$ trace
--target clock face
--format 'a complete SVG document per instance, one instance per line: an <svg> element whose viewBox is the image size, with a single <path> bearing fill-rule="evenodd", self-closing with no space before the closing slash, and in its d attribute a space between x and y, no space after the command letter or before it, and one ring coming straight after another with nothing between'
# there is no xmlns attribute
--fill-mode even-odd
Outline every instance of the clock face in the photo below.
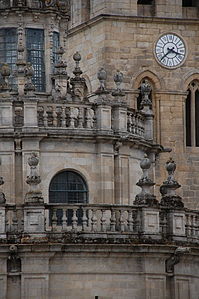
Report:
<svg viewBox="0 0 199 299"><path fill-rule="evenodd" d="M158 62L159 63L163 66L169 68L175 68L179 66L185 61L186 55L186 47L184 41L177 35L172 33L168 33L161 36L156 43L155 48L155 56Z"/></svg>

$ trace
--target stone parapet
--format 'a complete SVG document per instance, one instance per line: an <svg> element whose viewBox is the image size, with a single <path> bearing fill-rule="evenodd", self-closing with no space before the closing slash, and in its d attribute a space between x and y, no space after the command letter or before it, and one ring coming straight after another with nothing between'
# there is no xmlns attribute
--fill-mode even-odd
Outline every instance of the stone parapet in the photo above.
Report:
<svg viewBox="0 0 199 299"><path fill-rule="evenodd" d="M55 242L62 237L67 236L81 243L87 242L88 238L92 243L94 240L105 239L107 243L115 242L130 243L145 241L150 243L156 241L164 244L165 242L189 244L199 244L199 212L185 209L179 210L170 210L163 207L131 206L98 204L77 204L73 205L63 204L56 204L44 205L27 205L23 207L11 206L7 205L1 208L0 218L1 230L1 240L5 238L7 232L7 240L15 240L20 243L21 237L26 235L31 239L42 237Z"/></svg>

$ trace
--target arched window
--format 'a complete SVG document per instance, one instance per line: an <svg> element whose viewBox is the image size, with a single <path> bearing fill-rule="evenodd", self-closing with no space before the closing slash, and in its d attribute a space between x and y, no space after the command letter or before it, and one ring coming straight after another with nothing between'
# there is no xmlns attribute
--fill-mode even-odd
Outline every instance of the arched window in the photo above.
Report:
<svg viewBox="0 0 199 299"><path fill-rule="evenodd" d="M198 81L194 81L189 85L188 89L188 93L185 104L185 110L186 108L185 115L186 135L186 145L189 146L199 146L199 83Z"/></svg>
<svg viewBox="0 0 199 299"><path fill-rule="evenodd" d="M87 185L83 178L77 173L73 171L63 171L54 176L50 184L49 191L49 202L52 203L65 203L70 204L83 203L87 203L88 201L88 190Z"/></svg>

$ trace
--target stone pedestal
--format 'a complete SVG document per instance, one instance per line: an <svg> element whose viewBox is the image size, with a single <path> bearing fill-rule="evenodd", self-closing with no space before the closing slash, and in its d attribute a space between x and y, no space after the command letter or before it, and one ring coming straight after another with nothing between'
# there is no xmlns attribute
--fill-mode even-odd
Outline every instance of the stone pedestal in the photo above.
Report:
<svg viewBox="0 0 199 299"><path fill-rule="evenodd" d="M118 106L113 109L113 128L115 131L126 132L127 132L127 108Z"/></svg>
<svg viewBox="0 0 199 299"><path fill-rule="evenodd" d="M5 206L0 206L0 239L5 239L6 237L6 215Z"/></svg>
<svg viewBox="0 0 199 299"><path fill-rule="evenodd" d="M44 233L45 229L45 210L44 206L40 205L28 205L24 207L24 232L27 233Z"/></svg>
<svg viewBox="0 0 199 299"><path fill-rule="evenodd" d="M176 240L180 240L182 236L182 239L184 239L185 235L185 222L186 224L185 212L183 211L179 211L175 210L177 211L171 211L169 214L169 218L170 234L173 235L173 239Z"/></svg>
<svg viewBox="0 0 199 299"><path fill-rule="evenodd" d="M33 128L38 127L37 114L37 100L36 102L34 98L32 101L24 101L24 127L29 127Z"/></svg>
<svg viewBox="0 0 199 299"><path fill-rule="evenodd" d="M107 105L99 105L96 112L97 118L97 129L102 130L111 130L111 107Z"/></svg>
<svg viewBox="0 0 199 299"><path fill-rule="evenodd" d="M142 211L142 233L145 235L154 235L154 234L158 236L160 232L159 219L159 210L151 208L143 208Z"/></svg>
<svg viewBox="0 0 199 299"><path fill-rule="evenodd" d="M13 105L11 99L4 101L0 103L0 127L7 128L12 128L13 126Z"/></svg>

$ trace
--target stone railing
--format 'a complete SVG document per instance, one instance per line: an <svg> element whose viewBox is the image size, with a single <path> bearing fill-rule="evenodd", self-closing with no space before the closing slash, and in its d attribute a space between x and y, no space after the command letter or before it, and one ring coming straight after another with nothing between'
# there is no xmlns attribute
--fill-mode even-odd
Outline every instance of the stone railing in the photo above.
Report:
<svg viewBox="0 0 199 299"><path fill-rule="evenodd" d="M159 240L159 242L174 241L186 242L199 244L199 211L193 211L185 209L169 209L162 207L155 208L143 206L136 206L84 204L76 204L72 205L62 204L51 204L43 206L24 206L6 205L0 207L0 239L19 239L21 235L25 236L27 234L31 236L54 234L67 233L78 234L85 234L91 238L104 235L107 239L113 237L131 239L142 239Z"/></svg>
<svg viewBox="0 0 199 299"><path fill-rule="evenodd" d="M43 104L38 106L38 126L41 127L45 127L66 128L75 129L73 128L82 129L80 128L92 129L96 127L95 124L95 110L90 106L83 105L81 106L77 105L61 104L62 105L45 103Z"/></svg>
<svg viewBox="0 0 199 299"><path fill-rule="evenodd" d="M139 136L144 137L145 130L145 126L144 121L145 123L145 118L143 114L140 113L133 110L129 110L127 114L127 130L128 132Z"/></svg>

